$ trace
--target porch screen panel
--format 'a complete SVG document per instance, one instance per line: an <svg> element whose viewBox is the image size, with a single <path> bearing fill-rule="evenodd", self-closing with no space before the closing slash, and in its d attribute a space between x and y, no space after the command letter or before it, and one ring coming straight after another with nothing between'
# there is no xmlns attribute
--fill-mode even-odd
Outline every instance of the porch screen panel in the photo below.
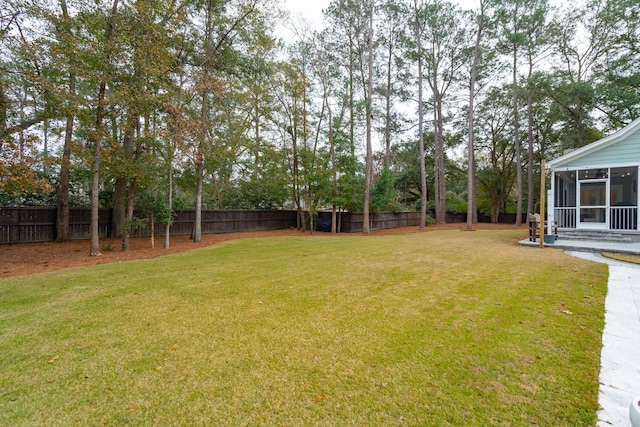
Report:
<svg viewBox="0 0 640 427"><path fill-rule="evenodd" d="M628 167L626 168L612 168L610 176L610 228L620 230L636 230L638 225L637 223L638 209L638 167Z"/></svg>
<svg viewBox="0 0 640 427"><path fill-rule="evenodd" d="M577 214L576 210L577 202L577 170L557 172L555 176L554 205L554 216L559 228L575 228Z"/></svg>

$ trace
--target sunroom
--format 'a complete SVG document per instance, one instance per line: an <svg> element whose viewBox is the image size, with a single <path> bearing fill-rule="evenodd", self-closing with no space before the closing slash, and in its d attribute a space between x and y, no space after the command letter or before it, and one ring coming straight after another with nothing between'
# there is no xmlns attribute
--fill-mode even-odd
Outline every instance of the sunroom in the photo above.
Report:
<svg viewBox="0 0 640 427"><path fill-rule="evenodd" d="M587 230L609 230L624 233L638 232L638 177L640 162L640 118L614 134L579 149L569 152L547 164L552 176L551 189L548 201L548 216L555 220L560 230L582 229Z"/></svg>

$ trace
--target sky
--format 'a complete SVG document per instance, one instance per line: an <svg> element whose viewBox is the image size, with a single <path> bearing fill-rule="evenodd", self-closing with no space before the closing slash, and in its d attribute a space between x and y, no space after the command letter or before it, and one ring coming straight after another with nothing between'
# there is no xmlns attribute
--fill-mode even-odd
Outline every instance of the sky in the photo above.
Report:
<svg viewBox="0 0 640 427"><path fill-rule="evenodd" d="M308 22L313 30L320 30L322 27L322 10L326 9L332 0L283 0L285 10L288 10L290 14L290 21L283 26L286 27L279 31L284 39L288 41L292 36L291 32L285 29L292 23ZM479 0L452 0L465 9L474 9L479 7Z"/></svg>
<svg viewBox="0 0 640 427"><path fill-rule="evenodd" d="M295 21L302 18L312 24L315 29L320 29L322 22L322 10L327 8L331 0L284 0L284 5L285 9L289 10L292 19Z"/></svg>
<svg viewBox="0 0 640 427"><path fill-rule="evenodd" d="M320 29L322 18L322 10L328 7L330 0L284 0L284 5L287 10L289 10L293 18L301 16L305 18L308 21L315 24ZM458 4L465 9L473 9L479 7L479 0L453 0L453 2Z"/></svg>

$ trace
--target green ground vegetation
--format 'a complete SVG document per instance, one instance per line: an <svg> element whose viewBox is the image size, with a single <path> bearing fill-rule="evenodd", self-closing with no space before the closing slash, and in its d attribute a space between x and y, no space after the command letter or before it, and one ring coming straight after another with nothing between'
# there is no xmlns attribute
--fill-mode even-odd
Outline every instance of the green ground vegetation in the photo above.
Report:
<svg viewBox="0 0 640 427"><path fill-rule="evenodd" d="M476 426L499 425L593 426L596 421L599 364L607 274L606 266L570 257L557 250L517 247L518 231L442 231L390 236L288 237L239 240L158 259L88 267L0 281L0 425L99 425L368 426Z"/></svg>
<svg viewBox="0 0 640 427"><path fill-rule="evenodd" d="M631 263L636 264L640 264L640 255L627 254L608 252L602 252L602 256L603 256L610 259Z"/></svg>

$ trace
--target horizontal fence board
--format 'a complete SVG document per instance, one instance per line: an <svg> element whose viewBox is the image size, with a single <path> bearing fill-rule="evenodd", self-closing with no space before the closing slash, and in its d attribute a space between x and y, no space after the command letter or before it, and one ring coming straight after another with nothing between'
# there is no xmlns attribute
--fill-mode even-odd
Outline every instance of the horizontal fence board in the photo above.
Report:
<svg viewBox="0 0 640 427"><path fill-rule="evenodd" d="M371 214L370 225L371 230L385 229L419 225L419 212L383 212ZM342 212L337 214L337 220L340 225L340 232L350 233L363 232L363 213ZM317 217L330 221L331 219L331 212L320 212Z"/></svg>

